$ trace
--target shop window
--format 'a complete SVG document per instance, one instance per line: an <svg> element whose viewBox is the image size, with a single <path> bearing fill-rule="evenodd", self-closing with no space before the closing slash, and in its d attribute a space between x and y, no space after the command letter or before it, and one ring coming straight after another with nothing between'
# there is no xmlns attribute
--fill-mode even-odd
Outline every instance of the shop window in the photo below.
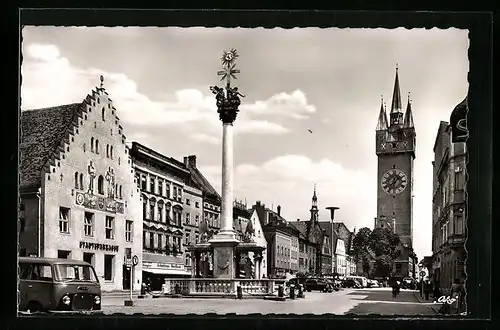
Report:
<svg viewBox="0 0 500 330"><path fill-rule="evenodd" d="M105 255L104 258L104 277L105 281L113 281L114 264L115 256L113 255Z"/></svg>

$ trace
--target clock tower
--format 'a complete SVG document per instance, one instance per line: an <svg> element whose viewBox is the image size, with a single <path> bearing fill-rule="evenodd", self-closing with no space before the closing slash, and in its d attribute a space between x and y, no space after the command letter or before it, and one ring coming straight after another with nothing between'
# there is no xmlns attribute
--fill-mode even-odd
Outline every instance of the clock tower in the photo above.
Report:
<svg viewBox="0 0 500 330"><path fill-rule="evenodd" d="M411 107L411 102L409 96L405 112L403 113L398 73L397 67L391 107L388 119L385 106L382 99L376 132L376 153L378 160L377 217L374 226L392 229L399 237L404 246L412 249L413 195L414 162L415 156L416 136Z"/></svg>

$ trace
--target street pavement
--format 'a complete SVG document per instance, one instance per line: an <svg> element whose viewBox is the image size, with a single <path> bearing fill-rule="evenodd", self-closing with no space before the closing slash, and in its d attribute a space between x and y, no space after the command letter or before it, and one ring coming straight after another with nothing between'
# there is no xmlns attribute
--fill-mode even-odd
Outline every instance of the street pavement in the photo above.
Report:
<svg viewBox="0 0 500 330"><path fill-rule="evenodd" d="M180 315L191 314L227 314L231 313L241 315L258 313L259 314L335 314L340 315L353 313L358 314L411 315L435 315L430 303L419 302L415 296L415 292L402 290L399 296L393 300L390 289L384 288L375 288L371 289L345 289L334 293L306 292L305 299L298 299L282 301L277 301L258 299L228 299L174 298L157 298L135 299L133 307L124 307L124 298L112 297L102 297L102 309L105 314L123 313L128 314L140 313L145 314L176 314Z"/></svg>

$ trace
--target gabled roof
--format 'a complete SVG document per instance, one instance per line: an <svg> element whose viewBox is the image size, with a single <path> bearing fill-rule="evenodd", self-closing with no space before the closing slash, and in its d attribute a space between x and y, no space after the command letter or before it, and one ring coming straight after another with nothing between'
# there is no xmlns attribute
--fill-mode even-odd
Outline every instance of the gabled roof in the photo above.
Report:
<svg viewBox="0 0 500 330"><path fill-rule="evenodd" d="M42 170L44 166L51 157L57 150L66 137L66 133L71 126L80 109L84 108L84 102L39 109L27 110L21 112L20 126L21 130L20 147L20 188L40 187L41 183Z"/></svg>
<svg viewBox="0 0 500 330"><path fill-rule="evenodd" d="M190 166L188 164L187 169L190 171L193 182L206 194L213 196L217 201L221 201L221 197L219 194L215 189L210 183L196 167Z"/></svg>

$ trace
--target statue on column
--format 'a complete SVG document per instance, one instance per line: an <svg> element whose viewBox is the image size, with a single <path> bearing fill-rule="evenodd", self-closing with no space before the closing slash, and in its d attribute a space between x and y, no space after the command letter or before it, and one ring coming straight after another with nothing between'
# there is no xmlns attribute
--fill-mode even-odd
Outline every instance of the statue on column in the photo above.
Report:
<svg viewBox="0 0 500 330"><path fill-rule="evenodd" d="M91 194L93 194L94 190L94 180L96 176L96 170L95 168L92 160L90 160L89 163L88 167L89 181L89 185L88 192Z"/></svg>
<svg viewBox="0 0 500 330"><path fill-rule="evenodd" d="M236 79L235 74L241 71L235 68L235 61L238 56L236 49L234 48L223 52L221 59L223 70L218 71L218 75L222 76L221 80L226 80L226 95L224 95L224 89L217 86L210 86L210 89L215 96L220 120L224 123L228 123L232 124L236 118L238 112L239 112L238 108L241 103L240 97L246 97L239 92L237 87L231 87L231 79Z"/></svg>

